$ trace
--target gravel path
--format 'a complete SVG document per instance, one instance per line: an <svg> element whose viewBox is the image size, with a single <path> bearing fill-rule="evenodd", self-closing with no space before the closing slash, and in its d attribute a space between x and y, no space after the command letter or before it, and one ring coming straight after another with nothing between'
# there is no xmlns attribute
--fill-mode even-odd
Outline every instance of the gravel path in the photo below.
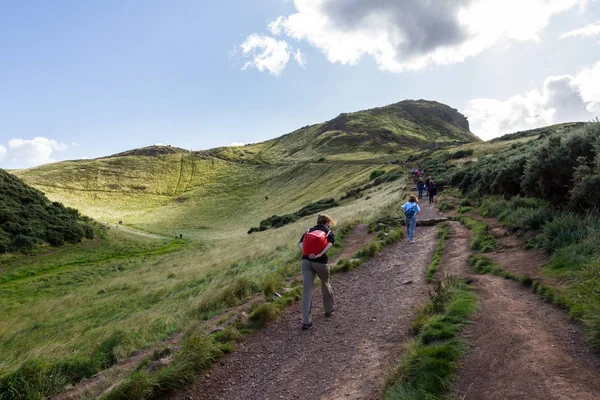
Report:
<svg viewBox="0 0 600 400"><path fill-rule="evenodd" d="M403 344L410 336L410 328L415 308L427 300L428 288L424 278L436 243L434 227L417 227L414 245L403 241L387 247L382 253L354 271L334 276L332 282L335 299L335 312L331 318L324 318L320 289L316 286L313 310L314 325L307 331L300 330L301 304L297 303L285 310L280 319L261 331L249 337L230 354L188 388L170 397L176 399L379 399L385 377L395 365ZM421 220L439 216L433 207L423 201Z"/></svg>

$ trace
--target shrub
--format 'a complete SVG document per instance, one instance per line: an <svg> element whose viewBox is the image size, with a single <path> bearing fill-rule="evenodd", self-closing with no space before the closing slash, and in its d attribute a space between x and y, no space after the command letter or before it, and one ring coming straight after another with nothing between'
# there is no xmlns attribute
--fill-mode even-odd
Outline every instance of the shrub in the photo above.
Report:
<svg viewBox="0 0 600 400"><path fill-rule="evenodd" d="M385 171L380 169L375 169L377 170L372 171L370 175L369 180L373 180L385 174Z"/></svg>
<svg viewBox="0 0 600 400"><path fill-rule="evenodd" d="M471 156L473 155L474 151L473 149L468 149L466 150L460 150L454 153L451 158L454 159L458 159L466 157Z"/></svg>
<svg viewBox="0 0 600 400"><path fill-rule="evenodd" d="M556 213L555 211L548 207L542 207L538 208L518 208L511 212L502 213L503 219L507 226L513 229L522 231L537 230L541 228L545 224L550 221L555 217Z"/></svg>
<svg viewBox="0 0 600 400"><path fill-rule="evenodd" d="M583 217L572 214L565 214L559 215L551 221L544 225L540 236L541 246L547 254L551 254L562 247L581 242L594 226L600 225L598 218L590 217Z"/></svg>

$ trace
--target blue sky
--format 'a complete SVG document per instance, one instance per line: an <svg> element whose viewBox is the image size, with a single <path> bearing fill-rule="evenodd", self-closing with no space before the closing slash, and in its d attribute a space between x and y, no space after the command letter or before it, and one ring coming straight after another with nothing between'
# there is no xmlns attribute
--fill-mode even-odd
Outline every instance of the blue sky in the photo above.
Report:
<svg viewBox="0 0 600 400"><path fill-rule="evenodd" d="M252 143L276 137L305 125L327 120L342 112L356 111L408 99L424 98L444 102L469 116L472 131L485 139L509 132L569 120L588 120L600 114L600 1L575 0L465 0L432 2L383 0L234 0L218 2L182 0L171 2L149 0L61 1L37 1L0 3L0 168L23 168L59 160L98 157L157 143L197 150L238 143Z"/></svg>

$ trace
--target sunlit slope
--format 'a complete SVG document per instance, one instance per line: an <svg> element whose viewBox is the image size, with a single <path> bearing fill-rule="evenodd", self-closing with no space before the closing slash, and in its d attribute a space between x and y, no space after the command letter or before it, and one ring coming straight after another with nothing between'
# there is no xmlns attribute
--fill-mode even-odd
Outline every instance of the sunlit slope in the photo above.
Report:
<svg viewBox="0 0 600 400"><path fill-rule="evenodd" d="M344 113L327 122L304 127L281 137L262 143L246 147L239 152L248 152L244 157L262 161L293 160L316 160L322 158L329 160L350 160L379 158L395 154L407 154L411 151L429 147L433 144L456 144L481 141L470 131L467 119L455 109L437 102L422 100L408 100L387 106L351 113Z"/></svg>
<svg viewBox="0 0 600 400"><path fill-rule="evenodd" d="M293 212L310 202L332 197L339 198L352 187L367 182L369 173L378 166L371 163L352 163L344 165L336 163L301 163L277 165L259 165L251 163L236 163L213 158L203 158L198 153L188 153L148 156L135 155L84 161L58 163L19 172L23 180L46 193L49 198L77 208L83 213L99 220L114 223L121 220L126 224L150 231L170 235L182 233L196 237L227 236L242 234L270 215Z"/></svg>

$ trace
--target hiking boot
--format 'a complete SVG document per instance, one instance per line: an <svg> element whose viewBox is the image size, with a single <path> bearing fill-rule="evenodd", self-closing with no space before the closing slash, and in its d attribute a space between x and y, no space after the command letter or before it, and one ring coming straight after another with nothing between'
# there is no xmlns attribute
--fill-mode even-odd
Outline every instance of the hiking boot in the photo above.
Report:
<svg viewBox="0 0 600 400"><path fill-rule="evenodd" d="M327 312L323 315L326 315L324 316L328 318L331 317L334 311L335 310L330 310L332 311Z"/></svg>
<svg viewBox="0 0 600 400"><path fill-rule="evenodd" d="M309 324L302 324L302 330L306 330L310 328L312 325L312 323L307 323Z"/></svg>

